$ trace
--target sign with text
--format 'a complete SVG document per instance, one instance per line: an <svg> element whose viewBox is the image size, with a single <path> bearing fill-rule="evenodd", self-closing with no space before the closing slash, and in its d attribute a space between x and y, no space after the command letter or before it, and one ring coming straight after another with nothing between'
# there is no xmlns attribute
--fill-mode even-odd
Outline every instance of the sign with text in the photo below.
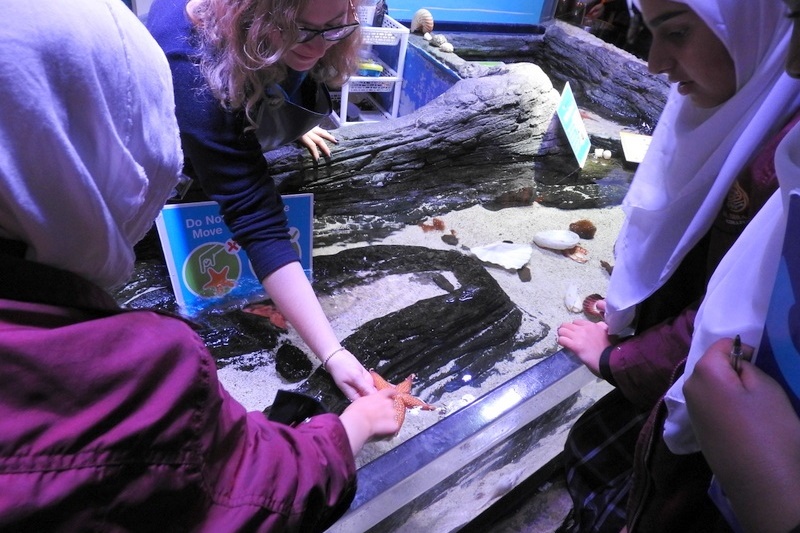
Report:
<svg viewBox="0 0 800 533"><path fill-rule="evenodd" d="M571 147L580 167L583 168L589 153L591 143L585 126L569 83L567 82L563 91L561 97L557 110L557 114L563 127Z"/></svg>
<svg viewBox="0 0 800 533"><path fill-rule="evenodd" d="M219 213L219 206L215 201L165 205L157 218L156 223L177 303L189 316L195 316L208 309L225 307L265 298L266 294L254 272L245 252L235 240ZM292 244L299 255L301 264L308 278L312 277L313 194L299 194L283 196Z"/></svg>

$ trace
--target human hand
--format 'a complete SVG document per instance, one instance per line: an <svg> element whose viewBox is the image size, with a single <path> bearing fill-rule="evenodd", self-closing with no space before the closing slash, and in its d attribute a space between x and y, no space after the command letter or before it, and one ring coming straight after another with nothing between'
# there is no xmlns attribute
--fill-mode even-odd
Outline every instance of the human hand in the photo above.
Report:
<svg viewBox="0 0 800 533"><path fill-rule="evenodd" d="M343 411L340 418L347 434L354 455L358 453L366 442L375 437L388 437L397 433L401 427L396 416L394 397L397 391L392 388L387 388L373 394L358 398Z"/></svg>
<svg viewBox="0 0 800 533"><path fill-rule="evenodd" d="M746 360L742 361L740 372L736 372L730 363L731 339L723 339L713 344L700 359L683 387L691 421L704 455L726 492L739 519L748 531L787 531L800 520L800 508L797 504L797 495L800 490L800 457L797 452L800 447L800 421L781 385L760 369ZM742 346L746 357L752 353L752 348Z"/></svg>
<svg viewBox="0 0 800 533"><path fill-rule="evenodd" d="M331 152L326 140L334 144L338 144L337 139L329 132L317 126L315 126L312 130L301 136L298 142L306 148L314 160L318 162L321 150L325 157L330 157Z"/></svg>
<svg viewBox="0 0 800 533"><path fill-rule="evenodd" d="M331 374L337 386L345 395L349 400L354 401L360 397L369 395L377 391L372 378L369 372L352 353L346 350L342 350L331 357L326 366L327 371Z"/></svg>
<svg viewBox="0 0 800 533"><path fill-rule="evenodd" d="M559 344L576 354L592 373L601 378L599 367L599 361L604 349L612 344L608 334L608 325L604 322L594 322L587 320L580 319L572 322L564 323L557 330Z"/></svg>

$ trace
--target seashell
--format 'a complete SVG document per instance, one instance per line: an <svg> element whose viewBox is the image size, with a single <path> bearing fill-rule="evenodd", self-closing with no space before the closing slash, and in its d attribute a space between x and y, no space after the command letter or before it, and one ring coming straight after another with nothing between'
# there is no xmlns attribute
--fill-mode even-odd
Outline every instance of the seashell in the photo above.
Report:
<svg viewBox="0 0 800 533"><path fill-rule="evenodd" d="M433 31L434 24L434 20L431 12L426 9L418 9L413 16L411 21L410 30L413 33L429 33Z"/></svg>
<svg viewBox="0 0 800 533"><path fill-rule="evenodd" d="M613 265L612 265L606 261L602 260L600 260L600 264L603 269L610 275L612 274L613 270Z"/></svg>
<svg viewBox="0 0 800 533"><path fill-rule="evenodd" d="M454 52L454 48L452 44L449 42L445 42L440 45L440 50L443 52L450 53Z"/></svg>
<svg viewBox="0 0 800 533"><path fill-rule="evenodd" d="M440 34L437 34L432 36L430 43L431 46L438 47L447 42L447 41L446 37Z"/></svg>
<svg viewBox="0 0 800 533"><path fill-rule="evenodd" d="M579 296L578 297L577 286L574 284L570 284L567 289L565 295L564 302L566 307L570 312L577 313L582 310L582 302Z"/></svg>
<svg viewBox="0 0 800 533"><path fill-rule="evenodd" d="M597 228L591 221L586 219L582 219L572 223L569 226L569 230L575 233L582 239L592 239L595 235Z"/></svg>
<svg viewBox="0 0 800 533"><path fill-rule="evenodd" d="M575 247L581 238L575 232L564 230L548 230L536 233L533 237L533 242L539 247L557 250L567 250Z"/></svg>
<svg viewBox="0 0 800 533"><path fill-rule="evenodd" d="M499 265L508 269L518 270L529 262L532 251L531 245L502 242L496 242L488 245L472 248L473 254L482 261Z"/></svg>
<svg viewBox="0 0 800 533"><path fill-rule="evenodd" d="M433 36L432 35L431 33L427 32L423 34L423 39L427 41L431 41Z"/></svg>
<svg viewBox="0 0 800 533"><path fill-rule="evenodd" d="M576 262L581 263L586 263L588 260L588 250L580 246L576 246L570 249L562 250L562 254Z"/></svg>
<svg viewBox="0 0 800 533"><path fill-rule="evenodd" d="M604 150L602 155L603 159L607 160L611 158L612 157L612 153L610 150L606 149L607 150Z"/></svg>
<svg viewBox="0 0 800 533"><path fill-rule="evenodd" d="M582 307L583 311L588 317L593 318L602 318L603 314L597 306L597 304L599 301L604 299L602 295L595 293L586 297L583 302Z"/></svg>

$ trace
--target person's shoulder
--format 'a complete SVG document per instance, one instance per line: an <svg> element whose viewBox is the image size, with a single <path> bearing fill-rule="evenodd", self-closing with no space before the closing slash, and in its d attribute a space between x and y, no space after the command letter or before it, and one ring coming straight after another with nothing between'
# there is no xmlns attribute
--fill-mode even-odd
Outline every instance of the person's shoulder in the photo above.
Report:
<svg viewBox="0 0 800 533"><path fill-rule="evenodd" d="M145 25L156 40L166 53L176 51L187 51L192 49L190 37L191 33L191 24L185 12L186 0L154 0L146 17Z"/></svg>

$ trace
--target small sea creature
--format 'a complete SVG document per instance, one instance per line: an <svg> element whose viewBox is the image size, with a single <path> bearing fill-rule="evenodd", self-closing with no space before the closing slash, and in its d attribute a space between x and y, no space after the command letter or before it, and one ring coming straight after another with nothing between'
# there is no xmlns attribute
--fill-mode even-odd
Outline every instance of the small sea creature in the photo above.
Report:
<svg viewBox="0 0 800 533"><path fill-rule="evenodd" d="M568 250L575 247L578 243L580 239L579 235L572 231L562 230L549 230L536 233L533 237L533 241L537 246L554 250Z"/></svg>
<svg viewBox="0 0 800 533"><path fill-rule="evenodd" d="M593 318L603 318L603 312L598 308L597 304L599 301L604 299L602 295L595 293L588 295L584 300L582 307L584 312L588 317Z"/></svg>
<svg viewBox="0 0 800 533"><path fill-rule="evenodd" d="M530 245L517 244L508 242L501 242L499 241L483 246L472 248L472 251L476 257L482 261L499 265L505 268L515 270L522 268L530 259L532 252Z"/></svg>
<svg viewBox="0 0 800 533"><path fill-rule="evenodd" d="M600 262L601 266L605 269L608 274L611 275L613 271L613 265L612 265L606 261L602 260L600 260Z"/></svg>
<svg viewBox="0 0 800 533"><path fill-rule="evenodd" d="M430 11L426 9L419 9L413 15L410 26L410 31L413 33L429 33L433 31L434 25L434 20Z"/></svg>
<svg viewBox="0 0 800 533"><path fill-rule="evenodd" d="M425 233L426 232L434 230L439 231L445 231L445 224L443 220L439 218L434 217L430 223L421 223L419 224Z"/></svg>
<svg viewBox="0 0 800 533"><path fill-rule="evenodd" d="M567 257L579 263L586 263L588 260L588 250L578 245L570 249L562 250L562 253Z"/></svg>
<svg viewBox="0 0 800 533"><path fill-rule="evenodd" d="M570 284L567 288L565 295L564 302L566 307L570 312L577 313L582 310L582 302L579 296L578 297L577 286L574 284Z"/></svg>
<svg viewBox="0 0 800 533"><path fill-rule="evenodd" d="M577 234L581 239L585 239L589 240L594 238L597 228L591 221L587 219L582 219L575 222L569 224L569 230Z"/></svg>
<svg viewBox="0 0 800 533"><path fill-rule="evenodd" d="M253 314L267 318L274 326L283 330L288 330L288 324L285 318L277 308L277 307L271 304L259 303L254 303L244 307L242 310L248 313Z"/></svg>
<svg viewBox="0 0 800 533"><path fill-rule="evenodd" d="M454 48L452 44L449 42L445 42L440 45L440 49L441 51L446 53L450 53L454 52Z"/></svg>
<svg viewBox="0 0 800 533"><path fill-rule="evenodd" d="M431 46L438 47L447 42L447 40L445 36L440 34L437 34L432 36L430 43Z"/></svg>
<svg viewBox="0 0 800 533"><path fill-rule="evenodd" d="M424 410L435 410L435 407L415 397L410 394L412 382L415 376L414 374L409 375L404 381L396 385L392 385L379 375L374 370L370 370L374 385L378 390L382 390L386 388L393 388L397 391L394 397L394 405L398 427L401 427L405 418L405 412L407 408L419 407Z"/></svg>

